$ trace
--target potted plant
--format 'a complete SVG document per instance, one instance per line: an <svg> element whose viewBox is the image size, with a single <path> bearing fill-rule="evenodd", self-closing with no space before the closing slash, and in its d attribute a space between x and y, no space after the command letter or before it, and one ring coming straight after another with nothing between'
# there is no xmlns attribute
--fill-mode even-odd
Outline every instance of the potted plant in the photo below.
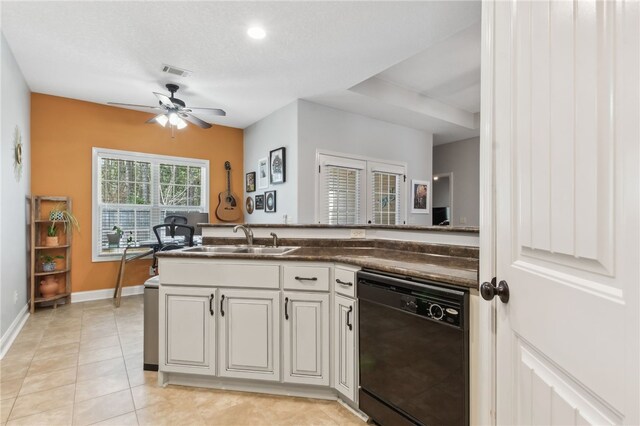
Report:
<svg viewBox="0 0 640 426"><path fill-rule="evenodd" d="M109 247L119 247L120 241L124 233L124 231L117 225L112 228L112 232L107 234L108 241Z"/></svg>
<svg viewBox="0 0 640 426"><path fill-rule="evenodd" d="M57 223L59 222L63 223L63 228L66 233L68 225L75 227L78 231L80 230L78 220L73 214L66 209L65 203L59 203L50 211L49 218L51 223L47 228L47 235L45 241L45 245L50 247L59 245L58 238L58 230Z"/></svg>
<svg viewBox="0 0 640 426"><path fill-rule="evenodd" d="M40 258L42 262L42 270L45 272L51 272L56 270L56 259L64 259L63 255L50 256L52 255L41 255Z"/></svg>

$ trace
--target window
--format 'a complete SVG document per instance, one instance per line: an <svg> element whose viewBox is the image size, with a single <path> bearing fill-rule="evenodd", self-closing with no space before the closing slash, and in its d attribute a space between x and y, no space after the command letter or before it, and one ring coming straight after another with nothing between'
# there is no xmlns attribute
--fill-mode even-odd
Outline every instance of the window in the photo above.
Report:
<svg viewBox="0 0 640 426"><path fill-rule="evenodd" d="M357 158L347 156L317 153L319 177L318 181L317 218L318 223L347 225L368 223L379 224L400 224L405 222L403 204L403 192L406 170L406 166L402 164L388 163Z"/></svg>
<svg viewBox="0 0 640 426"><path fill-rule="evenodd" d="M93 148L93 260L109 260L114 257L109 250L107 235L116 225L123 229L126 237L130 236L136 241L146 241L154 239L152 227L161 222L168 213L178 210L183 211L208 212L208 190L207 186L208 160L202 160Z"/></svg>

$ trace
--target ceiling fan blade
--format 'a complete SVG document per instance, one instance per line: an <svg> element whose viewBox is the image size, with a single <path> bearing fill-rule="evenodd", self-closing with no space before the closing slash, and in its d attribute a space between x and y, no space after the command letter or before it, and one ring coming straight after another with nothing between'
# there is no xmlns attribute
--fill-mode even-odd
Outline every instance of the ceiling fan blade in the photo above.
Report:
<svg viewBox="0 0 640 426"><path fill-rule="evenodd" d="M156 109L162 109L162 108L155 106L138 105L134 104L119 103L111 102L106 103L109 105L119 106L134 107L139 108Z"/></svg>
<svg viewBox="0 0 640 426"><path fill-rule="evenodd" d="M159 114L146 121L146 123L153 124L157 124L159 123L157 119L159 118L157 117L165 116L166 118L166 114L162 113L164 114Z"/></svg>
<svg viewBox="0 0 640 426"><path fill-rule="evenodd" d="M216 115L222 116L226 116L226 112L225 111L221 109L211 108L204 108L190 107L187 109L193 110L197 110L208 111Z"/></svg>
<svg viewBox="0 0 640 426"><path fill-rule="evenodd" d="M204 129L207 129L212 127L212 125L190 114L182 112L180 115L182 117L186 120Z"/></svg>
<svg viewBox="0 0 640 426"><path fill-rule="evenodd" d="M168 108L176 109L177 107L170 99L170 98L163 94L155 92L153 92L153 93L164 106Z"/></svg>

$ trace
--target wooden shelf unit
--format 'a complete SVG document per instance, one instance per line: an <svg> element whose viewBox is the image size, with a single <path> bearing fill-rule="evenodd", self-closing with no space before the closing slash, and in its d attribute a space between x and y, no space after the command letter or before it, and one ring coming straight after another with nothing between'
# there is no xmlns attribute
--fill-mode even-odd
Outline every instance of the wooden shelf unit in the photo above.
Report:
<svg viewBox="0 0 640 426"><path fill-rule="evenodd" d="M63 302L67 304L71 302L71 260L73 225L68 222L65 230L63 221L55 221L58 226L59 246L44 246L48 226L53 222L49 217L50 212L56 204L62 203L68 211L72 213L72 201L70 197L48 196L32 196L30 202L30 234L29 238L30 256L30 267L28 296L30 312L34 313L36 304L46 303L53 304L55 309L58 304ZM64 291L53 296L45 298L39 292L40 278L49 275L59 275L59 280L64 280ZM43 271L40 258L42 254L63 255L63 267L59 266L53 271Z"/></svg>

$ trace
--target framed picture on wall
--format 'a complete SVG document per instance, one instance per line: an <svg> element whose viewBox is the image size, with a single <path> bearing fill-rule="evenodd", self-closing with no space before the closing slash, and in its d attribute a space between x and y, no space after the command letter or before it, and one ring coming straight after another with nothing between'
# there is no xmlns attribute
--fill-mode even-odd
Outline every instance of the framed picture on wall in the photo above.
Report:
<svg viewBox="0 0 640 426"><path fill-rule="evenodd" d="M412 180L411 191L411 213L426 214L430 214L429 205L429 182L421 180Z"/></svg>
<svg viewBox="0 0 640 426"><path fill-rule="evenodd" d="M256 172L250 172L246 174L246 192L255 192L256 190Z"/></svg>
<svg viewBox="0 0 640 426"><path fill-rule="evenodd" d="M278 184L286 182L286 150L284 147L280 147L280 148L270 151L269 159L269 163L270 179L271 184Z"/></svg>
<svg viewBox="0 0 640 426"><path fill-rule="evenodd" d="M260 189L264 189L268 188L269 182L269 165L268 158L264 157L258 161L258 173L257 171L258 187Z"/></svg>
<svg viewBox="0 0 640 426"><path fill-rule="evenodd" d="M255 198L255 210L264 210L264 194L260 194L262 195L256 195Z"/></svg>
<svg viewBox="0 0 640 426"><path fill-rule="evenodd" d="M275 213L276 211L276 192L275 190L273 191L269 191L265 192L265 203L264 208L265 212L271 213Z"/></svg>

